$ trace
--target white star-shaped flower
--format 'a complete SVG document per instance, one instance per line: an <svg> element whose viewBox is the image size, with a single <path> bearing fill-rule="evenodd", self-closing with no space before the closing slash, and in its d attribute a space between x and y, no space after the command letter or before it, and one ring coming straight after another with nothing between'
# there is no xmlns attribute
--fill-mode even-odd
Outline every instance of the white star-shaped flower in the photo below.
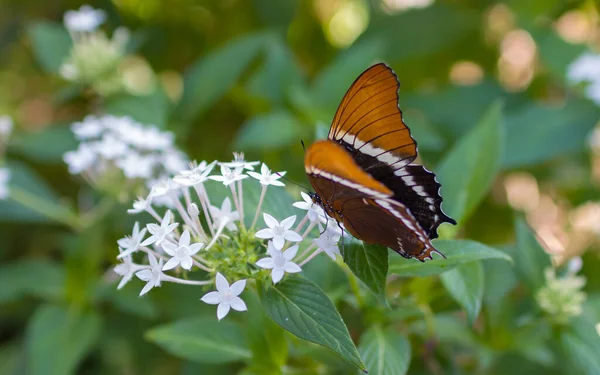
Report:
<svg viewBox="0 0 600 375"><path fill-rule="evenodd" d="M325 232L318 237L320 238L313 239L314 244L320 249L326 253L331 259L335 261L336 255L340 255L339 248L337 244L340 236L336 233L329 230L329 228L324 231Z"/></svg>
<svg viewBox="0 0 600 375"><path fill-rule="evenodd" d="M13 127L13 121L11 117L6 115L2 116L0 116L0 141L8 139L12 131Z"/></svg>
<svg viewBox="0 0 600 375"><path fill-rule="evenodd" d="M218 304L217 315L218 320L223 319L229 312L231 307L232 308L237 311L246 311L247 309L246 305L242 299L238 296L243 292L246 284L246 280L240 280L234 283L230 287L228 282L221 273L217 273L216 278L216 292L209 292L200 299L207 304Z"/></svg>
<svg viewBox="0 0 600 375"><path fill-rule="evenodd" d="M106 159L111 160L118 158L127 154L128 148L127 144L113 134L107 133L103 135L100 141L95 142L93 146L99 155Z"/></svg>
<svg viewBox="0 0 600 375"><path fill-rule="evenodd" d="M247 172L250 176L258 180L262 185L285 186L282 182L277 180L283 177L287 173L284 171L272 173L267 166L263 163L261 167L261 173L251 172Z"/></svg>
<svg viewBox="0 0 600 375"><path fill-rule="evenodd" d="M222 182L226 186L227 186L237 181L247 178L248 176L242 173L243 169L241 167L232 169L224 165L221 165L221 175L211 176L209 178L216 181Z"/></svg>
<svg viewBox="0 0 600 375"><path fill-rule="evenodd" d="M234 221L239 221L240 217L238 211L232 211L232 206L229 197L226 197L223 202L220 209L215 206L210 206L209 209L214 222L214 226L218 229L221 225L225 225L225 229L226 228L231 231L235 231L237 228Z"/></svg>
<svg viewBox="0 0 600 375"><path fill-rule="evenodd" d="M297 273L303 270L295 263L291 260L296 256L298 249L298 245L295 245L283 251L275 249L274 244L270 241L268 245L267 253L271 256L259 260L256 265L264 269L272 269L271 275L273 283L278 283L283 277L285 273Z"/></svg>
<svg viewBox="0 0 600 375"><path fill-rule="evenodd" d="M147 283L142 290L139 295L141 296L145 294L154 287L159 287L161 283L162 275L163 260L161 258L158 262L153 254L148 254L149 264L150 262L150 267L135 273L136 276L143 281L146 281Z"/></svg>
<svg viewBox="0 0 600 375"><path fill-rule="evenodd" d="M293 226L296 219L295 215L287 218L279 222L275 218L268 214L264 213L263 216L264 220L268 227L269 228L262 229L256 232L255 237L263 239L272 239L275 249L280 250L284 247L285 241L296 242L302 241L302 237L297 233L289 229Z"/></svg>
<svg viewBox="0 0 600 375"><path fill-rule="evenodd" d="M152 198L153 197L149 196L145 198L139 197L133 204L133 208L126 211L130 214L135 214L140 213L146 211L151 207L151 202Z"/></svg>
<svg viewBox="0 0 600 375"><path fill-rule="evenodd" d="M95 9L87 5L82 5L79 10L74 11L72 10L68 11L64 14L63 21L66 28L71 31L80 32L90 32L95 30L104 22L106 15L104 11Z"/></svg>
<svg viewBox="0 0 600 375"><path fill-rule="evenodd" d="M162 178L152 184L151 192L150 195L152 198L156 198L163 197L174 191L180 190L180 185L174 181L170 179L166 178Z"/></svg>
<svg viewBox="0 0 600 375"><path fill-rule="evenodd" d="M293 203L293 206L302 210L306 210L309 221L313 222L317 220L322 217L325 217L325 214L322 208L313 201L309 194L301 191L301 195L304 201Z"/></svg>
<svg viewBox="0 0 600 375"><path fill-rule="evenodd" d="M188 170L183 171L178 175L173 178L174 181L184 186L194 186L204 182L208 180L208 177L217 161L210 163L208 166L204 160L200 165L194 166Z"/></svg>
<svg viewBox="0 0 600 375"><path fill-rule="evenodd" d="M147 230L145 227L141 231L139 228L139 224L140 223L136 222L133 228L132 235L122 238L117 241L119 247L124 250L122 251L117 258L120 259L133 253L138 250L145 235Z"/></svg>
<svg viewBox="0 0 600 375"><path fill-rule="evenodd" d="M3 167L0 167L0 200L2 200L8 198L9 194L9 183L11 175L11 171L7 168Z"/></svg>
<svg viewBox="0 0 600 375"><path fill-rule="evenodd" d="M98 155L90 145L86 143L81 143L76 151L69 151L64 154L63 157L64 162L68 165L68 169L71 174L78 174L90 168L95 164L98 159Z"/></svg>
<svg viewBox="0 0 600 375"><path fill-rule="evenodd" d="M250 162L245 160L245 157L243 151L242 153L234 152L233 154L235 159L230 162L219 163L221 165L227 166L229 168L235 169L239 168L247 170L254 170L254 166L259 164L259 161L254 161Z"/></svg>
<svg viewBox="0 0 600 375"><path fill-rule="evenodd" d="M125 153L126 154L114 162L123 172L126 177L132 179L138 178L147 179L152 177L154 168L156 164L156 160L154 157L147 155L141 155L136 151L130 150Z"/></svg>
<svg viewBox="0 0 600 375"><path fill-rule="evenodd" d="M171 223L172 217L172 213L168 209L164 216L160 225L153 223L147 224L147 230L152 235L140 244L143 246L147 246L151 244L155 244L156 246L160 246L167 236L178 226L178 222Z"/></svg>
<svg viewBox="0 0 600 375"><path fill-rule="evenodd" d="M89 115L84 118L82 122L76 122L71 125L71 129L76 138L80 140L87 140L93 138L97 138L104 132L105 128L101 120L95 116Z"/></svg>
<svg viewBox="0 0 600 375"><path fill-rule="evenodd" d="M179 265L186 270L190 270L193 264L192 255L196 254L205 244L199 243L190 244L190 233L186 229L181 236L177 245L173 243L165 241L162 245L163 250L172 257L172 258L167 261L162 270L164 271L173 269Z"/></svg>
<svg viewBox="0 0 600 375"><path fill-rule="evenodd" d="M116 265L113 269L114 272L122 277L116 289L122 289L132 278L136 271L140 270L144 266L139 266L133 263L130 255L122 258L122 263ZM121 253L123 249L119 249Z"/></svg>

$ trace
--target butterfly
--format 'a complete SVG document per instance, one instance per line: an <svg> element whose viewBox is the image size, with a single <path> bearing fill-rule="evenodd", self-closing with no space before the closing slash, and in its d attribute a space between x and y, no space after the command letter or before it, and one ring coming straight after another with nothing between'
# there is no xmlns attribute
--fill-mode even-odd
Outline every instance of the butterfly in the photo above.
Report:
<svg viewBox="0 0 600 375"><path fill-rule="evenodd" d="M403 119L398 104L399 81L393 70L383 62L366 69L353 83L344 96L335 114L327 139L314 142L305 150L305 171L315 192L310 194L314 202L322 207L329 217L333 218L355 237L367 243L382 245L392 249L405 258L415 258L421 261L432 258L431 254L435 252L443 256L432 244L430 240L438 237L437 228L444 222L456 224L455 220L445 214L441 208L442 198L439 193L441 186L434 173L420 165L410 164L418 157L417 145Z"/></svg>

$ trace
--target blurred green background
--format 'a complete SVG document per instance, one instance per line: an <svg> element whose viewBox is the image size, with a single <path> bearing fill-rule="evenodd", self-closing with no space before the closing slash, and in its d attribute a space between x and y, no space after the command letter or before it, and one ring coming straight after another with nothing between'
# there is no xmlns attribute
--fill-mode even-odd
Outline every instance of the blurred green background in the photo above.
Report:
<svg viewBox="0 0 600 375"><path fill-rule="evenodd" d="M400 81L400 107L419 147L421 161L432 170L444 169L440 177L443 186L465 185L464 195L480 195L465 212L457 233L445 233L495 246L514 256L514 267L495 261L484 262L485 277L480 318L471 326L435 276L391 279L387 295L396 297L392 315L378 307L358 304L350 295L348 277L339 269L313 279L332 297L357 342L362 333L381 324L410 336L412 359L408 374L600 374L600 339L593 326L600 322L600 132L593 133L600 119L600 103L586 97L585 87L568 82L568 66L586 50L600 50L600 15L597 1L537 0L278 0L169 1L153 0L94 1L90 5L108 12L102 29L109 35L124 25L131 33L120 68L130 89L105 96L61 78L59 71L71 48L71 39L61 23L64 12L81 7L80 1L0 0L0 113L12 116L16 127L0 162L11 168L16 189L74 211L77 225L66 225L23 205L17 198L0 201L0 374L163 374L260 373L243 368L252 361L250 353L227 363L195 360L163 350L147 332L149 328L199 313L198 293L169 284L139 299L140 280L118 292L108 269L115 264L116 240L130 231L133 220L124 213L131 200L113 201L108 207L93 211L103 196L78 177L69 174L62 155L78 146L68 125L91 113L124 114L175 133L177 146L195 160L230 160L232 151L244 151L250 160L264 160L272 170L286 170L290 179L304 184L302 139L306 143L324 135L343 94L359 73L375 62L384 61L396 71ZM543 269L553 263L560 271L575 256L582 256L587 297L583 314L565 324L555 324L535 307L535 293L543 283ZM282 360L290 374L355 372L327 350L285 336L290 348ZM464 165L444 166L444 157L487 116L493 116L503 129L489 143L467 148ZM498 152L492 175L464 183L471 161L484 159ZM446 205L456 205L457 196L444 196ZM75 310L78 319L68 319Z"/></svg>

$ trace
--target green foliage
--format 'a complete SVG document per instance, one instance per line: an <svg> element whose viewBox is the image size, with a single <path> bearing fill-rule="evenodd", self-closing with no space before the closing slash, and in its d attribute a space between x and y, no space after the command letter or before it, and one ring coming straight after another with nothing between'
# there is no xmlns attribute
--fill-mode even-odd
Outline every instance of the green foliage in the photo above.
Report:
<svg viewBox="0 0 600 375"><path fill-rule="evenodd" d="M200 7L186 0L157 8L155 2L112 2L102 29L112 35L119 24L132 31L125 51L147 61L153 71L151 89L146 95L122 92L98 96L94 87L63 81L60 69L73 50L73 36L60 24L65 4L24 4L3 9L0 19L0 114L12 114L16 127L6 146L0 134L0 165L10 169L10 198L0 201L0 324L4 328L0 344L0 374L101 374L108 373L203 374L399 374L600 374L600 337L596 330L600 309L597 234L579 231L578 206L598 204L598 149L590 151L590 135L600 120L600 107L586 96L586 85L569 83L568 68L590 45L566 40L560 34L566 13L597 21L600 9L593 1L500 0L495 2L437 1L421 9L388 9L377 1L254 1L228 4L205 2ZM345 91L363 70L380 60L393 67L401 83L399 107L419 147L419 161L438 175L445 210L459 225L443 224L433 245L445 255L423 263L405 259L389 249L344 237L343 257L334 262L322 254L302 266L302 275L288 275L276 285L260 270L241 296L249 311L232 313L217 323L213 307L198 301L205 289L167 283L140 298L141 282L136 278L117 291L114 272L117 239L130 232L133 221L125 212L132 202L92 190L89 177L69 176L62 155L78 146L68 125L90 114L127 116L175 133L177 146L194 160L230 160L232 150L246 152L247 159L264 161L272 171L287 171L286 188L267 187L261 210L280 219L302 213L292 206L305 179L301 143L326 138L330 122ZM559 281L571 272L561 262L576 253L583 254L586 299L580 314L559 323L550 319L535 297L548 284L543 270L554 267ZM523 210L507 198L507 176L515 172L537 182L532 202L557 202ZM250 228L264 189L257 181L244 180L243 201L246 229ZM346 17L357 27L365 14L365 29L349 46L336 45L335 30ZM552 232L568 252L554 259L546 250L545 235L537 221L552 220ZM520 56L532 41L534 61L520 73L504 70L511 51ZM218 206L231 192L214 180L205 183L212 204ZM476 63L476 72L462 82L458 62ZM244 251L234 247L218 254L225 257ZM176 275L192 281L200 271ZM520 44L511 46L506 33L514 36ZM115 192L133 190L128 186L114 186ZM254 229L264 226L260 215ZM594 219L579 220L592 227ZM72 10L82 4L68 2Z"/></svg>

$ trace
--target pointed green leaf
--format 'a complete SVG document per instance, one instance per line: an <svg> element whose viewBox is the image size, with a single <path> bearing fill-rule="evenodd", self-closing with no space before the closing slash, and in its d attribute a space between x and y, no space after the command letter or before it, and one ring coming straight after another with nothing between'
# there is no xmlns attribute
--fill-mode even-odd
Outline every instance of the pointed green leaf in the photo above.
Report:
<svg viewBox="0 0 600 375"><path fill-rule="evenodd" d="M48 22L36 22L28 27L28 34L31 41L34 53L41 66L48 72L57 73L60 67L69 55L72 45L72 41L66 29L59 24Z"/></svg>
<svg viewBox="0 0 600 375"><path fill-rule="evenodd" d="M10 148L32 160L42 163L47 164L51 163L56 164L64 164L63 157L64 153L76 149L78 144L70 127L56 124L48 127L42 131L20 135L11 141Z"/></svg>
<svg viewBox="0 0 600 375"><path fill-rule="evenodd" d="M444 210L460 224L467 219L488 192L499 169L502 156L504 137L503 129L500 123L502 105L498 102L490 107L477 126L467 133L452 149L445 157L438 167L438 177L442 185L442 191L444 198Z"/></svg>
<svg viewBox="0 0 600 375"><path fill-rule="evenodd" d="M484 287L484 274L482 265L479 261L475 261L459 265L450 271L441 274L440 278L444 286L448 292L454 299L458 303L466 310L469 322L473 324L480 311L482 303Z"/></svg>
<svg viewBox="0 0 600 375"><path fill-rule="evenodd" d="M437 249L445 255L447 259L436 257L432 260L422 263L416 260L403 258L392 252L389 257L389 272L406 277L435 275L448 271L461 264L472 262L477 260L494 259L501 259L507 261L512 262L511 257L505 253L478 242L470 240L438 240L433 243Z"/></svg>
<svg viewBox="0 0 600 375"><path fill-rule="evenodd" d="M217 322L216 317L201 317L182 320L153 328L146 333L146 338L160 346L170 353L179 357L203 363L216 364L234 362L251 358L251 352L247 344L242 330L235 323L225 320Z"/></svg>
<svg viewBox="0 0 600 375"><path fill-rule="evenodd" d="M83 313L64 309L60 307L51 305L43 305L37 309L30 321L26 336L27 346L27 353L29 368L29 374L36 375L61 375L75 373L78 365L85 357L99 336L101 329L101 321L99 316L94 313Z"/></svg>
<svg viewBox="0 0 600 375"><path fill-rule="evenodd" d="M362 370L366 369L340 315L333 304L320 288L308 280L295 275L286 275L283 282L270 286L265 290L261 290L261 301L268 315L280 326L302 339L324 346L338 354L345 360Z"/></svg>
<svg viewBox="0 0 600 375"><path fill-rule="evenodd" d="M515 224L515 231L517 239L517 247L514 254L516 269L519 276L529 287L535 290L545 284L544 269L551 266L551 260L549 256L538 242L535 235L523 218L517 218Z"/></svg>
<svg viewBox="0 0 600 375"><path fill-rule="evenodd" d="M297 118L291 113L285 110L278 110L270 113L253 117L243 124L234 141L234 148L246 150L261 150L280 149L293 143L298 142L305 130Z"/></svg>
<svg viewBox="0 0 600 375"><path fill-rule="evenodd" d="M406 374L411 360L411 348L410 343L407 338L394 331L390 328L385 330L378 326L375 326L364 333L360 340L359 351L364 359L366 365L370 375L401 375Z"/></svg>
<svg viewBox="0 0 600 375"><path fill-rule="evenodd" d="M200 58L184 76L184 92L176 111L177 118L185 124L196 117L204 113L227 93L237 82L242 74L264 46L264 34L253 34L236 39Z"/></svg>
<svg viewBox="0 0 600 375"><path fill-rule="evenodd" d="M27 295L33 295L38 297L56 300L64 296L65 280L64 270L59 264L41 259L33 260L22 259L22 260L10 263L6 263L0 266L0 285L10 285L10 287L0 288L0 303L4 303L15 300Z"/></svg>
<svg viewBox="0 0 600 375"><path fill-rule="evenodd" d="M353 239L344 244L344 261L350 269L375 295L382 303L385 303L385 294L386 280L388 268L388 250L385 246L367 244L361 241Z"/></svg>

